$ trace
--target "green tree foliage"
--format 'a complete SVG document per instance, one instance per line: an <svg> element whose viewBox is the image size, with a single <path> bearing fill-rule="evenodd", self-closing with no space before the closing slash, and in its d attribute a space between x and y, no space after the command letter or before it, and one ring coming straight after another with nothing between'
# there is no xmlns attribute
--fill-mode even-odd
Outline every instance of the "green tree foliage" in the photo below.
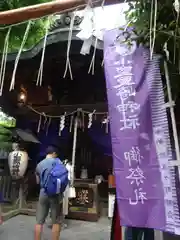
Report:
<svg viewBox="0 0 180 240"><path fill-rule="evenodd" d="M169 59L168 57L170 76L171 82L173 89L176 94L179 94L180 86L180 41L180 17L176 11L174 7L174 0L158 0L157 3L156 21L155 38L154 52L165 56L164 48L166 48L169 54ZM127 20L130 26L133 26L134 32L137 37L137 43L145 46L150 47L150 34L152 37L154 31L153 26L151 29L151 15L154 22L155 18L155 13L154 9L155 5L153 5L153 12L152 9L152 0L140 0L136 2L129 4L130 9L126 13Z"/></svg>
<svg viewBox="0 0 180 240"><path fill-rule="evenodd" d="M6 120L5 117L3 120L1 117L0 126L0 152L3 148L3 150L8 151L12 148L12 140L13 140L12 136L12 132L11 127L8 126L11 126L11 120L12 122L11 118L12 119L11 117L10 119L8 115L4 115L6 116ZM13 130L15 126L16 125L13 125Z"/></svg>
<svg viewBox="0 0 180 240"><path fill-rule="evenodd" d="M28 49L32 47L44 36L47 19L48 18L41 18L43 19L34 20L30 29L27 40L25 45L25 49ZM10 35L8 52L17 52L22 42L23 37L27 26L27 22L12 27ZM18 8L27 6L32 5L43 3L51 1L52 0L2 0L4 1L0 1L0 11L4 11ZM0 28L5 27L7 28L3 29L0 29L0 51L2 52L3 47L4 45L4 41L8 30L8 26L2 25L0 25Z"/></svg>

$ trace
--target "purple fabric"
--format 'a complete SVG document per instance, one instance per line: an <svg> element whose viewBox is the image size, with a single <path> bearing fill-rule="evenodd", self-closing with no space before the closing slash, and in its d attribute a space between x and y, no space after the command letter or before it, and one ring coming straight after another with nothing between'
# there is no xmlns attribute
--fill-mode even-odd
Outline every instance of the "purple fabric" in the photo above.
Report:
<svg viewBox="0 0 180 240"><path fill-rule="evenodd" d="M113 158L116 180L118 204L121 224L126 226L143 227L153 228L165 231L175 232L173 200L176 201L177 197L172 192L173 189L171 183L173 173L169 171L168 164L168 160L173 158L168 151L170 151L169 142L169 134L167 130L167 122L166 109L162 110L164 102L164 98L158 62L158 58L149 61L149 52L142 48L135 48L131 53L125 44L115 43L116 36L119 36L119 30L112 30L105 33L104 40L104 53L106 82L110 120ZM162 139L168 140L162 142Z"/></svg>

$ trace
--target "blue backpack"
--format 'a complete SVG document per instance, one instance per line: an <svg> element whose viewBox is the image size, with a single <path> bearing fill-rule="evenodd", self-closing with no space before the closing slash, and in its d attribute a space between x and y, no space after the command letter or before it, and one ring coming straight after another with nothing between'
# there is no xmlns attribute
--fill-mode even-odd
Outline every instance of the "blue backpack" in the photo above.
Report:
<svg viewBox="0 0 180 240"><path fill-rule="evenodd" d="M49 170L50 169L45 169L42 174L42 188L44 188L45 192L48 196L53 196L59 194L63 194L69 182L68 175L68 171L64 165L65 164L63 164L57 160L57 163L53 164L52 168Z"/></svg>

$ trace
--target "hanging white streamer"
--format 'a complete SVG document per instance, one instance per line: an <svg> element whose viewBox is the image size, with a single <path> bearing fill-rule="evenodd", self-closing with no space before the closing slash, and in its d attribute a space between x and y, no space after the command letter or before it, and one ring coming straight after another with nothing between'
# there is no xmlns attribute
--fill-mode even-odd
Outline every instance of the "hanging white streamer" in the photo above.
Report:
<svg viewBox="0 0 180 240"><path fill-rule="evenodd" d="M44 40L42 52L41 60L39 69L38 74L36 85L39 86L37 85L41 86L42 85L43 69L44 59L46 46L48 33L49 31L51 16L49 16L47 20L47 24L46 26Z"/></svg>
<svg viewBox="0 0 180 240"><path fill-rule="evenodd" d="M39 133L41 128L42 116L40 115L38 126L37 132Z"/></svg>
<svg viewBox="0 0 180 240"><path fill-rule="evenodd" d="M49 127L51 123L51 118L49 118L46 130L46 136L47 136L49 131Z"/></svg>
<svg viewBox="0 0 180 240"><path fill-rule="evenodd" d="M61 118L60 116L59 126L59 130L58 135L61 136Z"/></svg>
<svg viewBox="0 0 180 240"><path fill-rule="evenodd" d="M80 54L85 55L90 53L90 51L92 43L92 37L91 37L88 39L84 40L84 41L81 48Z"/></svg>
<svg viewBox="0 0 180 240"><path fill-rule="evenodd" d="M92 125L92 121L93 113L89 113L91 114L88 114L89 119L88 122L88 127L89 129Z"/></svg>
<svg viewBox="0 0 180 240"><path fill-rule="evenodd" d="M22 52L27 39L28 35L31 25L32 21L30 20L27 25L26 30L24 35L23 40L21 44L20 48L15 61L14 68L11 81L10 87L9 91L13 90L15 85L15 77L17 69L18 63L20 58L21 52Z"/></svg>
<svg viewBox="0 0 180 240"><path fill-rule="evenodd" d="M93 23L94 10L92 9L91 5L87 4L87 6L84 10L83 17L83 19L79 27L80 27L81 30L76 36L82 40L87 40L91 38L92 37L94 24Z"/></svg>
<svg viewBox="0 0 180 240"><path fill-rule="evenodd" d="M11 30L11 26L8 30L7 34L6 35L4 43L4 47L2 57L1 63L0 76L0 97L2 94L4 84L5 74L7 59L8 50L9 44L9 38Z"/></svg>
<svg viewBox="0 0 180 240"><path fill-rule="evenodd" d="M69 133L70 132L72 132L72 129L74 116L72 114L70 121Z"/></svg>
<svg viewBox="0 0 180 240"><path fill-rule="evenodd" d="M45 129L48 118L48 116L45 116L47 115L43 112L42 114L44 117L43 129Z"/></svg>
<svg viewBox="0 0 180 240"><path fill-rule="evenodd" d="M66 61L66 65L64 74L63 78L65 78L67 74L67 70L69 69L70 77L72 81L73 79L71 67L70 61L69 57L71 44L72 36L73 29L74 23L75 18L77 10L74 12L74 14L71 19L70 28L68 38L67 52Z"/></svg>
<svg viewBox="0 0 180 240"><path fill-rule="evenodd" d="M109 129L109 117L107 115L106 128L106 132L108 135Z"/></svg>
<svg viewBox="0 0 180 240"><path fill-rule="evenodd" d="M166 41L163 47L164 53L165 51L167 61L169 61L169 54L167 42Z"/></svg>
<svg viewBox="0 0 180 240"><path fill-rule="evenodd" d="M153 36L151 34L151 32L150 33L150 35L151 36L152 36L152 38L150 37L150 55L151 59L153 58L154 47L155 45L156 36L156 32L157 16L157 0L152 0L151 5L151 14L150 25L150 29L151 30L149 31L153 31ZM153 3L154 5L154 19L152 19L153 17ZM151 24L153 23L153 28Z"/></svg>
<svg viewBox="0 0 180 240"><path fill-rule="evenodd" d="M150 20L150 26L149 30L150 40L150 45L149 43L150 47L149 46L150 49L150 54L151 56L152 48L152 33L153 19L153 8L154 0L151 1L151 5Z"/></svg>
<svg viewBox="0 0 180 240"><path fill-rule="evenodd" d="M92 71L92 75L94 75L95 61L96 52L97 46L98 38L96 37L95 41L93 54L91 62L89 68L88 73L89 75L90 71Z"/></svg>
<svg viewBox="0 0 180 240"><path fill-rule="evenodd" d="M62 117L61 115L60 122L60 130L62 131L64 129L65 125L65 120L66 112Z"/></svg>
<svg viewBox="0 0 180 240"><path fill-rule="evenodd" d="M91 128L93 119L93 116L95 112L95 109L93 112L88 114L88 119L89 117L88 122L88 128Z"/></svg>
<svg viewBox="0 0 180 240"><path fill-rule="evenodd" d="M180 5L179 0L175 0L173 4L176 12L179 14L180 10Z"/></svg>
<svg viewBox="0 0 180 240"><path fill-rule="evenodd" d="M176 24L176 25L174 33L174 57L173 62L175 65L176 59L176 41L177 37L178 25L179 19L180 9L180 5L179 0L175 0L174 5L173 3L176 13L177 11Z"/></svg>
<svg viewBox="0 0 180 240"><path fill-rule="evenodd" d="M101 67L104 67L104 57L101 63Z"/></svg>

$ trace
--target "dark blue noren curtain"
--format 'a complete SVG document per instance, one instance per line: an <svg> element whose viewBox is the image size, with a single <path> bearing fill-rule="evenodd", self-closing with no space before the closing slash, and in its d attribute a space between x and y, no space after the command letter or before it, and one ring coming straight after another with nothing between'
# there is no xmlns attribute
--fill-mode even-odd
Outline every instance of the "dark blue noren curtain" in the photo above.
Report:
<svg viewBox="0 0 180 240"><path fill-rule="evenodd" d="M43 121L41 125L41 130L38 134L37 131L37 122L33 123L29 121L21 120L23 121L18 121L18 127L24 129L31 129L37 136L41 143L39 147L39 152L38 154L41 158L45 156L45 152L46 148L50 145L62 146L69 145L69 138L71 134L69 131L69 127L65 127L63 131L61 132L61 136L58 135L59 129L59 121L52 121L48 131L48 134L46 136L46 126L43 126ZM90 129L88 129L88 134L91 140L96 151L103 155L112 156L112 152L111 139L110 130L107 134L106 131L105 127L106 128L105 124L102 124L99 122L94 121Z"/></svg>
<svg viewBox="0 0 180 240"><path fill-rule="evenodd" d="M88 128L88 133L91 139L92 140L97 151L100 152L105 155L112 156L112 152L111 139L110 131L107 133L106 134L105 125L100 123L94 122L93 122L92 126L89 130Z"/></svg>
<svg viewBox="0 0 180 240"><path fill-rule="evenodd" d="M45 131L40 132L38 135L38 137L41 143L40 152L40 156L43 157L45 156L46 148L50 145L51 145L55 146L59 148L60 152L61 155L62 153L60 149L62 149L62 146L64 146L68 144L69 134L69 130L66 126L62 132L60 137L56 128L51 128L48 133L48 135L47 136Z"/></svg>

